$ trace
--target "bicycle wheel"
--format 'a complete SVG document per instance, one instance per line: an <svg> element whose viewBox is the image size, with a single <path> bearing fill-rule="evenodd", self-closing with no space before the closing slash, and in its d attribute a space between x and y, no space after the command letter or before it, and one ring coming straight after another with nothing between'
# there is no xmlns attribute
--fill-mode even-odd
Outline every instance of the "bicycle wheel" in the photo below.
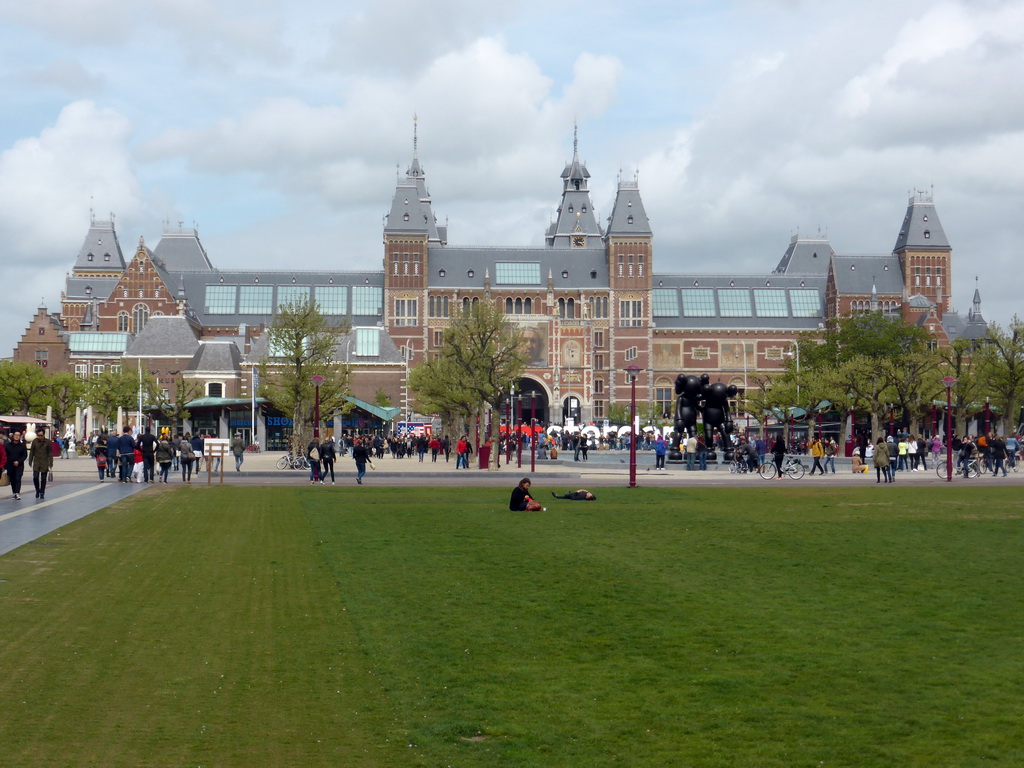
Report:
<svg viewBox="0 0 1024 768"><path fill-rule="evenodd" d="M949 472L950 464L944 459L935 462L935 468L937 476L941 479L947 479L949 476ZM954 473L955 475L955 468Z"/></svg>
<svg viewBox="0 0 1024 768"><path fill-rule="evenodd" d="M785 469L787 475L796 480L801 479L804 475L806 470L803 464L797 460L788 463Z"/></svg>
<svg viewBox="0 0 1024 768"><path fill-rule="evenodd" d="M760 465L758 469L759 475L764 479L772 479L777 476L776 465L772 462L767 462Z"/></svg>
<svg viewBox="0 0 1024 768"><path fill-rule="evenodd" d="M980 473L977 462L971 461L968 465L967 477L971 478L975 478L979 477Z"/></svg>
<svg viewBox="0 0 1024 768"><path fill-rule="evenodd" d="M277 463L277 468L280 470L284 470L290 466L289 457L287 456L282 456Z"/></svg>
<svg viewBox="0 0 1024 768"><path fill-rule="evenodd" d="M309 470L310 466L308 459L304 456L300 456L297 462L297 468L300 468L304 470Z"/></svg>

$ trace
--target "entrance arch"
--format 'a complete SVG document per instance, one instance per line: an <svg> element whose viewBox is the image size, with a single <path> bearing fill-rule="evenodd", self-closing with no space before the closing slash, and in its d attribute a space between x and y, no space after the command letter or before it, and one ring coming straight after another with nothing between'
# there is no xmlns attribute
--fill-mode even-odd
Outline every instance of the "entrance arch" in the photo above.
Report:
<svg viewBox="0 0 1024 768"><path fill-rule="evenodd" d="M519 381L519 388L514 398L513 409L513 418L516 423L530 423L531 417L536 418L538 424L547 424L550 420L550 399L546 389L542 383L532 378L524 377Z"/></svg>

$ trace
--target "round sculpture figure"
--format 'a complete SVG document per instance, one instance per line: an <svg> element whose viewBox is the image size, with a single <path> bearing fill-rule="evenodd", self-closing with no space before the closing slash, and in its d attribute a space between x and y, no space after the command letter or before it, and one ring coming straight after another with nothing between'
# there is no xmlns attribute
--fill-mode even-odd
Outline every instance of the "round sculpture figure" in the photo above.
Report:
<svg viewBox="0 0 1024 768"><path fill-rule="evenodd" d="M677 397L674 419L674 434L669 459L675 461L681 460L680 441L697 433L697 422L700 411L700 404L702 389L701 379L694 375L679 374L675 381L674 390Z"/></svg>
<svg viewBox="0 0 1024 768"><path fill-rule="evenodd" d="M729 406L729 399L738 395L738 388L734 385L727 385L721 382L710 383L708 374L703 374L701 378L701 389L702 405L705 439L710 446L716 433L720 436L723 453L723 459L726 463L732 460L732 449L730 436L733 426Z"/></svg>

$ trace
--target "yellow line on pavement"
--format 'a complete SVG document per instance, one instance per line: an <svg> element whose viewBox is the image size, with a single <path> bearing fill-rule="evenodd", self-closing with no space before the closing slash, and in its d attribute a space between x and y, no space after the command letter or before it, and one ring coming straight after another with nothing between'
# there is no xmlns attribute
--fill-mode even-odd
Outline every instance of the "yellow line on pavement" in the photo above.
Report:
<svg viewBox="0 0 1024 768"><path fill-rule="evenodd" d="M23 509L0 516L0 522L20 516L75 497L98 490L104 485L96 485L67 495L37 503L29 502L23 499L28 504Z"/></svg>

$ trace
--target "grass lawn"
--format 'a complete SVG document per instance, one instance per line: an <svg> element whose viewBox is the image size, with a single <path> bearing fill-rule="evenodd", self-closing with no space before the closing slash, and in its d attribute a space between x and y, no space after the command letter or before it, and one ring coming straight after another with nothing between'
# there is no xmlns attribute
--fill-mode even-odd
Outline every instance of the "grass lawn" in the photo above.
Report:
<svg viewBox="0 0 1024 768"><path fill-rule="evenodd" d="M550 501L547 513L510 513L506 490L425 488L188 488L143 493L0 558L0 765L12 766L398 766L496 768L504 766L953 767L1024 765L1024 498L1019 487L825 488L792 484L752 489L598 489L598 503Z"/></svg>

